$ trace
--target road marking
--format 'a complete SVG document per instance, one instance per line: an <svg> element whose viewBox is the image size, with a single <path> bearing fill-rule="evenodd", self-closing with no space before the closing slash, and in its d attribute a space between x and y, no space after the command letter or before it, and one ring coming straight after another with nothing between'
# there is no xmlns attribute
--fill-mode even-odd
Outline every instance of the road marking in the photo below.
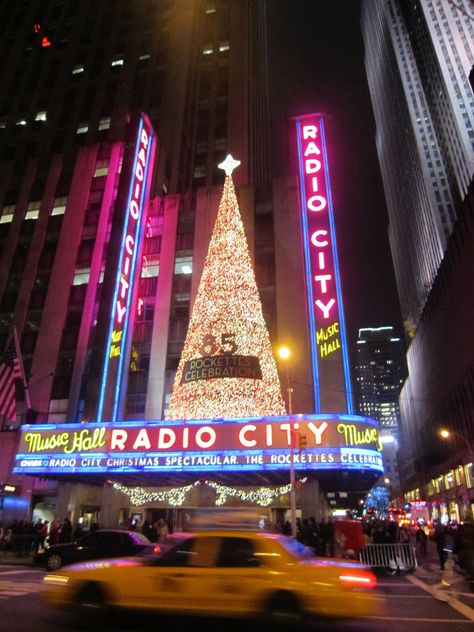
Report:
<svg viewBox="0 0 474 632"><path fill-rule="evenodd" d="M27 573L32 574L30 573L38 574L38 570L27 569L23 569L25 570L11 570L3 571L5 570L0 570L0 575L8 575L23 574Z"/></svg>
<svg viewBox="0 0 474 632"><path fill-rule="evenodd" d="M467 619L443 619L437 618L415 617L409 617L377 616L367 616L366 619L376 620L397 621L413 622L444 623L455 623L457 624L462 623L471 624L471 621Z"/></svg>
<svg viewBox="0 0 474 632"><path fill-rule="evenodd" d="M471 621L474 621L474 609L464 604L449 594L426 584L426 583L415 577L410 576L406 578L412 583L424 590L440 601L444 601L454 609L461 613Z"/></svg>

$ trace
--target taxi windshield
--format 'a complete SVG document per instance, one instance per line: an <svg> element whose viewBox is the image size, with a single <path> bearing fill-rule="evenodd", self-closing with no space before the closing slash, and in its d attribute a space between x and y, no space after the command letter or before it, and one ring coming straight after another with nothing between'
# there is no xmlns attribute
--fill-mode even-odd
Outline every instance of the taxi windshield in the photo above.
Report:
<svg viewBox="0 0 474 632"><path fill-rule="evenodd" d="M306 559L315 556L314 551L297 540L292 538L283 537L279 539L280 544L291 554L296 557Z"/></svg>

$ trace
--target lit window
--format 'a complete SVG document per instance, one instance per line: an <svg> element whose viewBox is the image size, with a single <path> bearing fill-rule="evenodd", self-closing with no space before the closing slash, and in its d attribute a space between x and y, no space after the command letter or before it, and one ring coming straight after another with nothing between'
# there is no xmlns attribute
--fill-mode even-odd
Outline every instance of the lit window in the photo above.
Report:
<svg viewBox="0 0 474 632"><path fill-rule="evenodd" d="M108 160L99 160L96 165L96 169L94 173L94 177L99 177L106 176L108 172L108 168L109 164Z"/></svg>
<svg viewBox="0 0 474 632"><path fill-rule="evenodd" d="M40 111L36 113L35 121L43 122L47 121L47 111Z"/></svg>
<svg viewBox="0 0 474 632"><path fill-rule="evenodd" d="M25 216L25 220L36 219L37 219L39 215L40 205L40 201L35 201L33 202L29 202L27 207L27 211Z"/></svg>
<svg viewBox="0 0 474 632"><path fill-rule="evenodd" d="M142 257L142 261L141 278L151 278L159 276L159 255L147 255Z"/></svg>
<svg viewBox="0 0 474 632"><path fill-rule="evenodd" d="M203 55L209 55L213 54L213 46L211 45L205 45L203 49Z"/></svg>
<svg viewBox="0 0 474 632"><path fill-rule="evenodd" d="M219 44L219 52L225 52L229 51L230 47L229 43L228 41L224 41Z"/></svg>
<svg viewBox="0 0 474 632"><path fill-rule="evenodd" d="M474 479L472 469L473 465L472 463L468 463L464 468L466 483L466 484L468 488L472 488L474 485Z"/></svg>
<svg viewBox="0 0 474 632"><path fill-rule="evenodd" d="M65 422L67 419L68 399L52 399L50 401L48 415L48 421L51 423L58 423Z"/></svg>
<svg viewBox="0 0 474 632"><path fill-rule="evenodd" d="M80 268L76 269L73 280L72 285L75 286L86 284L89 282L90 273L90 269L89 267L87 268Z"/></svg>
<svg viewBox="0 0 474 632"><path fill-rule="evenodd" d="M111 124L111 117L105 117L100 119L99 124L98 130L101 131L109 129Z"/></svg>
<svg viewBox="0 0 474 632"><path fill-rule="evenodd" d="M139 61L143 61L147 60L151 58L151 54L147 53L149 54L144 54L139 56Z"/></svg>
<svg viewBox="0 0 474 632"><path fill-rule="evenodd" d="M192 256L178 256L175 260L174 274L181 275L187 275L192 274Z"/></svg>
<svg viewBox="0 0 474 632"><path fill-rule="evenodd" d="M80 122L76 133L79 134L83 134L88 132L88 123L86 122Z"/></svg>
<svg viewBox="0 0 474 632"><path fill-rule="evenodd" d="M19 126L25 126L27 123L25 119L19 119L18 121L17 119L16 125Z"/></svg>
<svg viewBox="0 0 474 632"><path fill-rule="evenodd" d="M72 73L73 75L77 75L83 73L84 71L84 65L80 64L76 64L73 68Z"/></svg>
<svg viewBox="0 0 474 632"><path fill-rule="evenodd" d="M117 56L112 60L111 65L112 67L121 66L125 65L124 64L124 60L122 56Z"/></svg>
<svg viewBox="0 0 474 632"><path fill-rule="evenodd" d="M7 126L7 121L8 121L7 117L0 117L0 129L5 129Z"/></svg>
<svg viewBox="0 0 474 632"><path fill-rule="evenodd" d="M3 207L2 212L0 219L0 223L9 223L13 221L13 218L15 209L15 205L10 205Z"/></svg>
<svg viewBox="0 0 474 632"><path fill-rule="evenodd" d="M212 14L216 12L216 10L215 5L210 5L206 7L205 13L208 14Z"/></svg>
<svg viewBox="0 0 474 632"><path fill-rule="evenodd" d="M51 215L62 215L65 213L67 201L67 197L57 197L59 198L55 198L53 206L51 213Z"/></svg>

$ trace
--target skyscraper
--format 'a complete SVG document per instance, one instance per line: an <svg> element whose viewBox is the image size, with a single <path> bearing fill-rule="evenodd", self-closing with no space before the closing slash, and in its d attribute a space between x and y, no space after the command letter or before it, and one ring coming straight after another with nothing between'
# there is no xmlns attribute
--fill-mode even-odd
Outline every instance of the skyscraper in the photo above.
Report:
<svg viewBox="0 0 474 632"><path fill-rule="evenodd" d="M358 338L356 342L355 387L357 401L357 413L377 419L380 423L381 435L386 437L387 442L384 446L384 460L385 472L389 477L394 487L398 487L398 471L396 450L392 449L399 444L400 418L399 397L406 373L401 339L397 336L393 326L377 327L359 329Z"/></svg>
<svg viewBox="0 0 474 632"><path fill-rule="evenodd" d="M33 407L40 424L19 451L58 445L56 439L40 441L41 433L63 433L51 425L67 421L71 450L104 447L104 427L88 430L93 423L130 423L132 451L148 441L146 425L152 424L159 444L169 429L164 422L222 193L224 174L217 167L229 152L242 162L233 179L268 336L266 356L270 356L270 344L286 342L296 358L288 366L288 389L293 414L331 413L331 419L308 419L316 457L299 457L299 469L323 469L305 487L305 511L316 516L324 504L318 482L324 478L333 495L366 489L381 469L377 422L353 417L344 323L324 126L318 115L300 125L300 141L305 141L305 182L308 192L307 206L299 206L296 173L272 182L268 146L265 15L264 0L116 1L49 0L20 3L2 13L2 82L7 88L0 97L0 347L16 325ZM74 492L63 481L52 491L42 479L28 486L32 508L54 497L59 514L97 518L98 511L108 524L116 524L130 512L131 502L115 494L93 457L67 459L74 477L90 470ZM153 460L136 460L148 486L169 487L195 478L198 466L179 455L169 468L165 458L158 471ZM262 455L251 454L236 475L249 484L279 483L288 479L288 454L267 454L275 476L270 479ZM321 320L309 330L307 309L308 299L300 221L309 212L319 214L304 244L320 274L316 282L315 308ZM182 449L209 449L217 435L203 424L194 443L188 427L179 430ZM227 432L240 448L239 459L255 444L244 421L243 434ZM235 332L219 330L220 355L231 354ZM232 474L218 468L222 455L214 455L208 470L232 483ZM130 466L124 454L111 459L125 479ZM124 438L117 429L111 450L125 450ZM294 441L290 421L275 421L287 425L283 441ZM213 346L202 341L202 356L214 356ZM261 438L275 449L269 425ZM350 414L337 430L337 413ZM170 512L174 492L165 492ZM276 376L273 369L274 393L279 393ZM240 465L233 454L227 466ZM284 413L281 402L270 410ZM26 459L23 474L35 461Z"/></svg>
<svg viewBox="0 0 474 632"><path fill-rule="evenodd" d="M432 518L457 520L473 515L474 481L472 474L472 405L474 356L472 326L472 184L474 168L474 95L469 80L474 59L474 11L471 1L456 2L435 0L379 0L363 3L362 22L366 53L366 67L377 126L377 145L390 219L389 234L403 318L411 340L407 354L408 377L401 392L400 403L402 430L400 472L405 500L427 499ZM449 441L440 439L442 427L450 429Z"/></svg>
<svg viewBox="0 0 474 632"><path fill-rule="evenodd" d="M474 17L472 5L468 0L445 2L438 0L379 0L362 3L362 26L365 45L365 62L377 127L376 140L390 220L389 234L403 317L408 328L415 328L432 286L461 204L474 171L474 98L468 78L474 59Z"/></svg>

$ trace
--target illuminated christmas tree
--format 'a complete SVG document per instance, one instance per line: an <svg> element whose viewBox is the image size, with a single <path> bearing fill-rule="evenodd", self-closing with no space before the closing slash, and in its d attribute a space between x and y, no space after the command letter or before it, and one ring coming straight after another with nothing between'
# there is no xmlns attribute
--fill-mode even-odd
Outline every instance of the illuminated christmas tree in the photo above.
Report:
<svg viewBox="0 0 474 632"><path fill-rule="evenodd" d="M229 156L219 167L225 169L226 177L222 196L187 334L166 416L167 419L192 419L278 415L285 414L285 405L282 397L278 375L265 322L231 174L233 169L240 163Z"/></svg>

